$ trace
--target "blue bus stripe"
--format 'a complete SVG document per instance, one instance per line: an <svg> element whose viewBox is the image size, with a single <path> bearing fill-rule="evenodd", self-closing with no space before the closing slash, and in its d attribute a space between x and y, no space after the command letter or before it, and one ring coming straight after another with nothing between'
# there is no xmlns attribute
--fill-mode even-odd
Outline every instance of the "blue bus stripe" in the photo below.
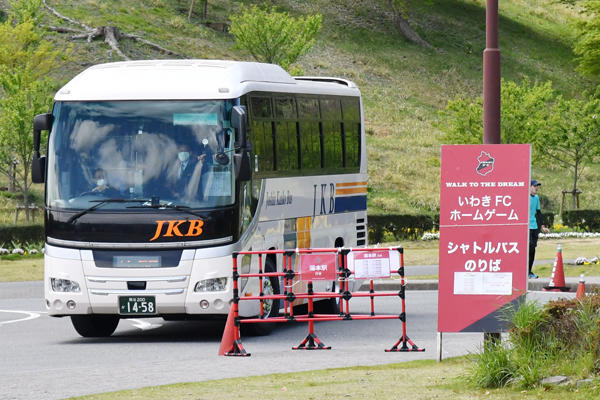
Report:
<svg viewBox="0 0 600 400"><path fill-rule="evenodd" d="M359 196L335 197L335 213L339 213L346 212L367 210L367 195L362 195Z"/></svg>

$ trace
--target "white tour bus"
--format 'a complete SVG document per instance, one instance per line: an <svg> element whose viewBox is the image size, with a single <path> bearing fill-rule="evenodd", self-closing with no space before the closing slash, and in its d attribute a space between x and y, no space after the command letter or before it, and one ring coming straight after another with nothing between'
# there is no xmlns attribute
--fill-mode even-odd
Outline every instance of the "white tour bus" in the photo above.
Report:
<svg viewBox="0 0 600 400"><path fill-rule="evenodd" d="M367 241L366 220L367 187L365 139L360 91L351 81L335 78L292 77L277 65L246 62L206 60L161 60L108 63L91 67L75 77L55 94L53 111L34 118L34 156L31 169L34 182L45 182L45 300L50 316L70 316L76 331L83 336L111 336L121 318L161 317L167 320L226 317L232 297L232 253L237 251L318 247L365 246ZM259 302L240 302L242 317L259 315ZM258 279L241 280L240 295L258 292ZM268 256L265 261L267 271L282 270L282 256ZM265 278L265 293L280 293L282 281ZM241 273L256 269L257 258L240 257ZM279 314L280 301L265 302L266 317ZM47 156L40 156L41 131L48 131ZM255 334L266 334L274 324L254 324ZM323 309L334 310L336 305L332 300L316 303ZM334 290L332 281L316 289Z"/></svg>

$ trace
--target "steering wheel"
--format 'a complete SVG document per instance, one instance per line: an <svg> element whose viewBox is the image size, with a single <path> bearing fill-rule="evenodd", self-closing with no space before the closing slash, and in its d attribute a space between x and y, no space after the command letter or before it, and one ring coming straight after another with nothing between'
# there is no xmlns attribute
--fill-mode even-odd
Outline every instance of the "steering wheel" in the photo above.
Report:
<svg viewBox="0 0 600 400"><path fill-rule="evenodd" d="M78 195L77 198L85 197L88 196L97 195L100 193L91 191L87 191Z"/></svg>

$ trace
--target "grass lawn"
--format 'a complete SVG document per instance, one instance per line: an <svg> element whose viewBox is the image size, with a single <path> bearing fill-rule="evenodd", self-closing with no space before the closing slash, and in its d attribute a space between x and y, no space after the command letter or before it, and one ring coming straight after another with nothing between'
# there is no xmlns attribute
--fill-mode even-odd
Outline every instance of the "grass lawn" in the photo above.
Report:
<svg viewBox="0 0 600 400"><path fill-rule="evenodd" d="M564 264L564 271L565 277L579 277L582 273L586 276L600 276L600 265L596 264L590 265L576 265ZM553 263L547 263L549 264L535 265L532 270L538 275L543 278L550 278L553 268Z"/></svg>
<svg viewBox="0 0 600 400"><path fill-rule="evenodd" d="M552 260L556 257L558 244L562 245L562 252L563 260L568 260L580 257L593 258L591 257L600 256L600 238L589 239L539 240L536 254L536 260ZM401 243L405 250L404 257L407 268L420 265L435 265L439 263L438 240L431 241L410 241ZM566 276L577 277L583 273L587 276L600 276L600 265L573 266L565 264L564 272ZM534 271L542 277L550 277L552 270L552 263L534 266ZM422 276L414 276L409 279L434 279L438 276L424 275Z"/></svg>
<svg viewBox="0 0 600 400"><path fill-rule="evenodd" d="M0 282L29 281L43 280L43 254L38 255L16 256L17 255L1 256L0 259Z"/></svg>
<svg viewBox="0 0 600 400"><path fill-rule="evenodd" d="M261 376L169 385L80 397L76 399L97 400L136 399L195 399L228 400L233 398L242 400L297 399L374 399L381 400L407 398L416 400L437 398L442 399L537 399L541 398L553 400L567 397L571 399L581 399L596 398L600 392L600 385L596 384L586 388L576 389L568 386L548 389L541 388L525 391L513 389L484 390L467 388L459 377L467 373L471 361L466 357L446 359L441 363L431 360L376 366L320 370L304 372Z"/></svg>
<svg viewBox="0 0 600 400"><path fill-rule="evenodd" d="M591 258L595 256L600 256L600 238L584 239L539 240L536 252L536 260L553 259L556 257L558 244L562 244L562 251L563 259L574 259L578 257L582 257ZM402 245L405 250L404 258L406 266L415 265L430 265L439 263L438 240L426 241L417 240L398 243L389 243L385 245Z"/></svg>

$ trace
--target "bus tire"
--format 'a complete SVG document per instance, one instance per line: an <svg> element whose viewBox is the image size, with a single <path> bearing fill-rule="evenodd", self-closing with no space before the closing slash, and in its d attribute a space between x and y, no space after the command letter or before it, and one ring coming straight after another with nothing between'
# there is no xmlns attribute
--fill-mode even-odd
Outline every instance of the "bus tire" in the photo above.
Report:
<svg viewBox="0 0 600 400"><path fill-rule="evenodd" d="M252 324L242 324L242 332L244 335L257 336L264 336L269 334L274 330L276 323L254 323ZM272 294L280 294L279 278L275 277L271 277L267 278L263 278L263 292L265 295ZM279 316L280 306L280 302L279 298L274 300L268 300L264 301L265 307L265 313L263 318L270 318ZM276 272L276 268L275 265L270 258L267 258L265 265L265 272Z"/></svg>
<svg viewBox="0 0 600 400"><path fill-rule="evenodd" d="M72 323L76 331L83 337L108 337L112 335L116 329L119 322L119 317L115 315L106 315L94 314L92 315L75 315L71 316Z"/></svg>
<svg viewBox="0 0 600 400"><path fill-rule="evenodd" d="M341 299L337 297L318 301L314 301L314 313L317 314L336 314L336 315L340 313L340 307L339 303ZM336 293L336 284L334 283L331 290L332 293Z"/></svg>

